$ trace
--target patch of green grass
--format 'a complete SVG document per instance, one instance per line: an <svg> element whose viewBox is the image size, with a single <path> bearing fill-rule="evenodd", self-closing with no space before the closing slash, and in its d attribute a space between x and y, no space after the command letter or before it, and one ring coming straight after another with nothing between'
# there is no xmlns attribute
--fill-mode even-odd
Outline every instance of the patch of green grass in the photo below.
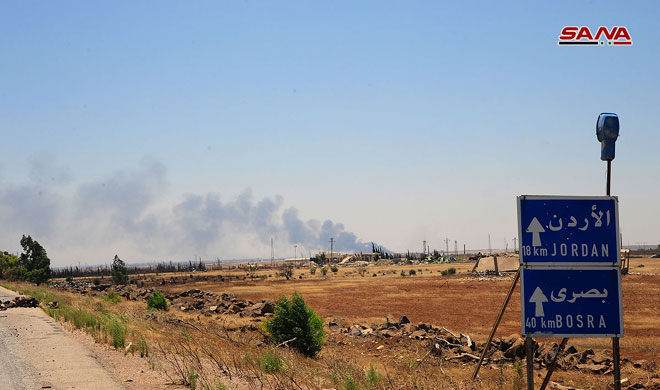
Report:
<svg viewBox="0 0 660 390"><path fill-rule="evenodd" d="M199 374L198 374L192 369L190 369L189 375L188 379L190 387L191 390L196 390L197 386L197 379L199 378Z"/></svg>
<svg viewBox="0 0 660 390"><path fill-rule="evenodd" d="M371 388L384 379L384 376L381 374L371 365L369 369L366 374L366 381L369 388Z"/></svg>
<svg viewBox="0 0 660 390"><path fill-rule="evenodd" d="M353 378L350 374L347 374L344 378L342 383L340 385L340 389L343 390L359 390L359 382Z"/></svg>
<svg viewBox="0 0 660 390"><path fill-rule="evenodd" d="M109 335L110 334L112 338L112 344L115 349L122 348L126 345L126 328L119 320L111 319L108 324Z"/></svg>
<svg viewBox="0 0 660 390"><path fill-rule="evenodd" d="M259 355L257 360L259 366L264 372L268 374L272 374L282 372L285 370L285 365L284 361L280 355L275 351L271 350L267 350Z"/></svg>
<svg viewBox="0 0 660 390"><path fill-rule="evenodd" d="M138 340L137 348L140 353L140 357L144 358L149 356L149 349L148 345L143 337L140 337L139 342Z"/></svg>

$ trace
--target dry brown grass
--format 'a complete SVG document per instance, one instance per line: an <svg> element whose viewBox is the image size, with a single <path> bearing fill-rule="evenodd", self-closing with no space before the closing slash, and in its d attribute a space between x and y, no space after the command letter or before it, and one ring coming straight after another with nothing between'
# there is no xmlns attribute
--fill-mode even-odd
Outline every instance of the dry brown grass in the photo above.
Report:
<svg viewBox="0 0 660 390"><path fill-rule="evenodd" d="M360 388L367 388L366 372L372 365L383 377L374 388L401 389L511 389L515 375L512 365L482 367L477 383L469 380L475 364L447 363L436 357L426 357L425 343L409 340L356 338L330 333L326 345L317 359L308 359L285 349L277 349L285 363L285 372L266 374L255 361L263 351L272 349L257 332L227 332L226 328L247 324L250 319L219 315L210 317L174 311L155 315L146 311L144 303L123 302L115 305L103 303L106 308L124 313L134 320L138 330L158 352L154 361L176 381L185 382L191 369L200 374L199 383L211 386L217 377L236 388L349 388L353 382ZM197 273L184 284L159 285L160 279L183 278L183 274L142 277L140 281L168 292L177 292L193 288L219 292L229 292L251 300L274 299L297 292L325 318L343 317L345 324L379 322L388 314L407 315L412 322L428 322L470 335L479 342L484 342L512 279L474 278L466 274L472 263L446 265L370 266L362 277L356 268L341 268L337 275L330 272L324 278L318 270L314 276L306 269L296 269L292 281L276 276L276 270L258 270L256 275L265 275L265 279L243 279L248 273L238 270ZM646 274L624 276L623 287L626 336L621 340L622 356L634 359L647 359L660 364L660 288L660 259L632 259L631 271L643 270ZM576 371L557 371L552 379L564 384L586 389L603 389L612 381L611 376L594 375ZM520 334L520 298L517 290L496 335ZM569 342L579 349L611 349L610 339L573 339ZM650 372L624 364L622 374L633 382L647 379ZM456 267L460 272L453 277L441 276L439 271ZM406 275L409 269L416 269L417 276L400 276L402 269ZM545 371L536 372L539 384Z"/></svg>

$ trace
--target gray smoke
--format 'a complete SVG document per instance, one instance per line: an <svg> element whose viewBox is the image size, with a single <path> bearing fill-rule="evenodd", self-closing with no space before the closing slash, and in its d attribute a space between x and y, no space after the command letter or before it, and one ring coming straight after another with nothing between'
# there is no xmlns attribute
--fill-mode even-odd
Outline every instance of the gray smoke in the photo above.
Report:
<svg viewBox="0 0 660 390"><path fill-rule="evenodd" d="M5 222L0 225L0 249L15 250L21 234L30 234L50 248L49 253L56 263L63 264L80 261L91 263L107 261L114 253L123 254L130 260L141 261L187 258L193 253L205 257L267 257L270 253L270 240L274 239L280 256L290 256L291 245L298 245L300 253L328 248L331 236L335 241L335 250L349 252L371 251L371 246L359 240L355 234L346 230L343 224L327 220L302 220L296 207L285 207L282 196L266 197L257 200L248 188L234 198L224 199L219 193L189 194L178 201L168 203L165 194L169 186L166 167L159 162L144 161L134 170L116 172L102 179L83 183L67 191L54 183L63 185L70 182L70 175L67 169L50 170L57 164L44 160L35 160L31 167L27 184L0 186L0 219Z"/></svg>

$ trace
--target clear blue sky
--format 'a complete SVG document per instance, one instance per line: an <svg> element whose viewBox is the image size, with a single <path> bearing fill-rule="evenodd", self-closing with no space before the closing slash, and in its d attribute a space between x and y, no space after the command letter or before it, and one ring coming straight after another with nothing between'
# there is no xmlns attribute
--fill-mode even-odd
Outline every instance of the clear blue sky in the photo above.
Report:
<svg viewBox="0 0 660 390"><path fill-rule="evenodd" d="M532 1L502 2L113 2L18 2L0 3L0 146L0 248L17 252L21 233L31 234L47 248L54 264L109 262L116 252L130 261L189 258L270 257L270 237L275 237L276 256L293 256L293 243L308 251L322 249L328 235L347 234L346 243L375 241L393 250L421 250L423 239L439 250L445 237L471 248L487 248L489 233L496 248L516 235L515 196L521 194L604 195L605 163L600 161L594 125L599 112L617 112L622 126L613 171L612 193L619 196L624 243L659 243L660 196L657 110L660 105L660 2ZM635 45L631 47L558 47L557 38L564 25L627 26Z"/></svg>

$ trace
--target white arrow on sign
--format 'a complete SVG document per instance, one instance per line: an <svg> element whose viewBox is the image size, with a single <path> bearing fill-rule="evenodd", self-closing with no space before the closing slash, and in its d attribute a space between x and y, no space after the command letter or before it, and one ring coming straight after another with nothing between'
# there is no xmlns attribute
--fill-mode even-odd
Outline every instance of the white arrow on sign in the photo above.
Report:
<svg viewBox="0 0 660 390"><path fill-rule="evenodd" d="M533 235L533 239L532 246L535 247L540 246L542 245L540 237L540 233L545 232L545 230L536 217L535 216L526 230L526 232L534 234Z"/></svg>
<svg viewBox="0 0 660 390"><path fill-rule="evenodd" d="M544 317L543 303L548 302L548 300L541 289L537 285L537 287L529 300L530 303L535 303L535 317Z"/></svg>

